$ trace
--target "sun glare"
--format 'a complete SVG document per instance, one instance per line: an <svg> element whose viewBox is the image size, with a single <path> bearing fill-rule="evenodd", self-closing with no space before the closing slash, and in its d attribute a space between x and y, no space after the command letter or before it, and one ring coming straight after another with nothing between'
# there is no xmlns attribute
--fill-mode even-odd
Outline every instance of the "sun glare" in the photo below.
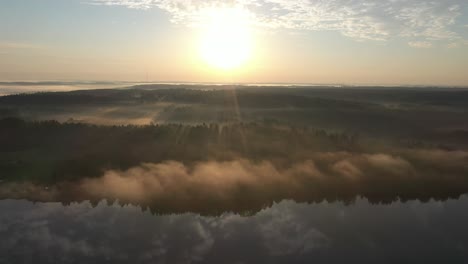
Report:
<svg viewBox="0 0 468 264"><path fill-rule="evenodd" d="M251 32L249 25L249 13L241 8L212 8L205 10L206 23L203 27L203 31L201 39L200 51L202 59L211 67L221 70L232 70L243 66L250 59L252 45Z"/></svg>

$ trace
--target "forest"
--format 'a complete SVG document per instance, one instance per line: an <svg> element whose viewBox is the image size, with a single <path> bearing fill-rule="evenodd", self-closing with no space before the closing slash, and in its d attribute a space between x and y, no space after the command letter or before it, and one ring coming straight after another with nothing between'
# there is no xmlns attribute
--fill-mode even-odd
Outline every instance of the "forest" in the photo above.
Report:
<svg viewBox="0 0 468 264"><path fill-rule="evenodd" d="M225 87L199 87L195 89L180 87L137 86L125 89L26 94L0 97L0 197L69 203L75 201L107 199L149 207L155 212L183 212L192 211L207 214L216 214L229 210L246 213L256 211L284 199L306 202L334 201L339 200L348 203L361 196L374 203L387 203L397 200L443 200L457 197L468 191L468 125L466 118L467 93L463 90L447 90L383 89L379 90L343 88L301 88L261 87L229 89ZM443 102L449 97L457 97L449 104Z"/></svg>

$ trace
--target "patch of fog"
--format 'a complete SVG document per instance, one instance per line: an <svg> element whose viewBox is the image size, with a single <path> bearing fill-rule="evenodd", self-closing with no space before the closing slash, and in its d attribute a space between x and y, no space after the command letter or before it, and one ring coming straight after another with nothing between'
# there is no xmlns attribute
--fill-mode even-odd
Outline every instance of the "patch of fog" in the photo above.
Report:
<svg viewBox="0 0 468 264"><path fill-rule="evenodd" d="M126 84L78 84L56 85L0 85L0 96L10 95L15 94L24 94L42 92L63 92L79 90L107 89L111 89L128 87L133 84L124 83Z"/></svg>
<svg viewBox="0 0 468 264"><path fill-rule="evenodd" d="M86 107L77 106L79 107L70 106L66 109L56 108L55 107L36 109L31 109L25 108L20 110L22 116L25 116L33 120L55 120L62 123L83 123L101 125L148 125L154 123L163 123L167 120L160 114L165 112L173 103L158 102L156 103L132 106L127 105L123 106L119 105L105 107L101 106L93 107L88 106Z"/></svg>
<svg viewBox="0 0 468 264"><path fill-rule="evenodd" d="M87 179L82 182L82 189L94 196L114 197L137 202L143 202L149 200L169 200L175 196L177 200L189 202L195 199L202 200L233 201L237 199L239 194L258 198L278 195L286 197L291 193L303 195L319 191L318 186L328 186L333 188L342 185L362 187L372 181L389 182L394 181L398 183L421 177L439 177L440 175L432 176L425 170L417 169L408 161L400 157L387 154L358 154L343 152L317 153L306 161L294 164L286 168L282 168L269 161L258 162L242 159L224 162L211 161L198 163L194 166L188 166L180 162L172 161L157 164L151 163L146 163L125 171L107 171L102 177L95 179ZM468 153L444 153L450 156L450 162L445 156L435 152L421 153L412 152L407 155L413 159L419 159L417 164L435 162L444 168L454 166L462 173L468 172L468 166L461 164L468 157ZM438 160L442 160L445 164L439 164Z"/></svg>
<svg viewBox="0 0 468 264"><path fill-rule="evenodd" d="M395 154L368 154L345 152L320 152L311 155L309 160L294 163L287 166L281 166L271 161L263 161L259 162L246 159L240 159L228 161L207 161L194 164L186 164L176 161L170 161L159 163L145 163L127 170L108 170L100 178L86 178L74 183L54 186L45 189L30 183L5 183L0 186L0 197L15 198L26 198L45 201L62 200L81 200L85 199L98 200L104 198L114 199L149 206L155 205L167 210L184 211L192 211L241 207L245 205L241 210L254 210L276 200L289 199L317 201L321 199L341 197L345 199L359 195L379 196L397 198L419 197L425 199L434 195L438 197L451 197L464 190L468 192L468 151L408 150Z"/></svg>

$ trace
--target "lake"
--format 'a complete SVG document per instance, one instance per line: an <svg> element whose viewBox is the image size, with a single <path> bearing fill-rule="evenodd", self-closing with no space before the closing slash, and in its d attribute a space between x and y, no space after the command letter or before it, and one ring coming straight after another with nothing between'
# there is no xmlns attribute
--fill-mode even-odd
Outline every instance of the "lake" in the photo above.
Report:
<svg viewBox="0 0 468 264"><path fill-rule="evenodd" d="M102 201L93 206L90 202L73 203L66 205L59 203L35 203L23 200L0 200L0 263L225 263L442 263L464 263L468 257L468 196L462 196L457 200L419 202L421 201L395 202L388 204L371 204L367 199L359 198L347 205L341 202L325 202L309 204L285 200L257 212L242 214L226 212L219 216L202 216L194 213L160 215L133 205L123 205Z"/></svg>

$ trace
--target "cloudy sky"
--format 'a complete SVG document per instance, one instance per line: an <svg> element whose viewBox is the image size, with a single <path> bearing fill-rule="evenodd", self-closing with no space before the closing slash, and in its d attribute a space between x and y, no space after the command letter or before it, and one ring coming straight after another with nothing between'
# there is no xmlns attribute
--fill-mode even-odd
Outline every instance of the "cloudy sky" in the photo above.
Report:
<svg viewBox="0 0 468 264"><path fill-rule="evenodd" d="M185 82L217 82L371 84L411 84L468 85L468 2L464 0L429 1L425 0L238 0L227 1L213 0L204 1L178 0L0 0L0 81L23 80L95 80Z"/></svg>

